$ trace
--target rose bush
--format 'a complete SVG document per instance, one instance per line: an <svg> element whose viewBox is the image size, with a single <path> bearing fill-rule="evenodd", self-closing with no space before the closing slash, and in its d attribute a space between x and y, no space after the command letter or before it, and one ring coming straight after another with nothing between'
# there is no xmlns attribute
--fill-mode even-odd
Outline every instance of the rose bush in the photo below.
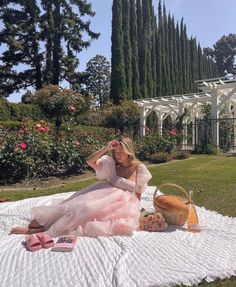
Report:
<svg viewBox="0 0 236 287"><path fill-rule="evenodd" d="M136 151L138 156L140 160L150 160L152 154L160 153L161 152L170 153L177 150L178 148L177 138L168 132L164 133L162 134L164 135L160 135L156 133L148 133L145 137L137 139L135 142Z"/></svg>
<svg viewBox="0 0 236 287"><path fill-rule="evenodd" d="M13 182L19 180L28 180L37 177L44 177L63 174L80 173L86 168L85 160L93 152L101 147L114 137L113 131L101 128L91 129L79 129L65 130L58 134L56 133L51 125L44 121L36 123L32 121L28 121L23 123L22 127L16 131L12 131L2 126L0 128L0 181L5 182Z"/></svg>

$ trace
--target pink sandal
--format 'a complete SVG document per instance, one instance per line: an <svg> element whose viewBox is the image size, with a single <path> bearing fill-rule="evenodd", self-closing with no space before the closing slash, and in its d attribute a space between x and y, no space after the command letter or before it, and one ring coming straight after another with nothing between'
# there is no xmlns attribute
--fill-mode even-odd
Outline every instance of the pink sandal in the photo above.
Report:
<svg viewBox="0 0 236 287"><path fill-rule="evenodd" d="M42 247L45 248L49 248L54 246L54 242L53 238L49 235L45 233L37 233L36 235L41 244Z"/></svg>
<svg viewBox="0 0 236 287"><path fill-rule="evenodd" d="M42 247L41 243L38 238L37 236L33 235L29 235L25 236L25 238L27 251L28 250L32 252L37 251L41 249L42 249Z"/></svg>

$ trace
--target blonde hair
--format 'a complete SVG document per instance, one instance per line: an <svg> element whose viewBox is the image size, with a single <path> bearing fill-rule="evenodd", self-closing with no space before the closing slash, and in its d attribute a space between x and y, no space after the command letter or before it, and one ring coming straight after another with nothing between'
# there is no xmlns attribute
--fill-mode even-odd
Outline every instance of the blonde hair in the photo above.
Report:
<svg viewBox="0 0 236 287"><path fill-rule="evenodd" d="M139 165L140 162L136 158L133 145L132 139L131 139L128 137L122 137L118 140L121 146L122 146L125 153L128 154L130 163L134 166ZM116 159L114 152L114 149L112 152L113 159L115 160L116 164L119 164Z"/></svg>

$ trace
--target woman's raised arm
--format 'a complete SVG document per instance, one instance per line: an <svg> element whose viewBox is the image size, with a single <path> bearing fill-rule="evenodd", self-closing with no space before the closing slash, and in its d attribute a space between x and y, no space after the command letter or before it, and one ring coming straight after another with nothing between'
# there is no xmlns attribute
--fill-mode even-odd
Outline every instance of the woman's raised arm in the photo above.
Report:
<svg viewBox="0 0 236 287"><path fill-rule="evenodd" d="M97 160L102 156L109 151L114 149L118 147L119 146L119 142L115 140L111 141L108 144L97 151L96 151L89 156L86 162L86 163L94 169L96 170L98 169Z"/></svg>

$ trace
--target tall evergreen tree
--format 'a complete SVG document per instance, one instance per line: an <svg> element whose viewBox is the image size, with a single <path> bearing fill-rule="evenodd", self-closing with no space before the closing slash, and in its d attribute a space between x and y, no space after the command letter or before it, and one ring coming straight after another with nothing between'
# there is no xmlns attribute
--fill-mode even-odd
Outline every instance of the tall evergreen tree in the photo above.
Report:
<svg viewBox="0 0 236 287"><path fill-rule="evenodd" d="M156 33L156 52L156 83L157 97L161 96L162 94L162 65L161 48L161 36L159 30L159 28Z"/></svg>
<svg viewBox="0 0 236 287"><path fill-rule="evenodd" d="M202 79L203 78L202 75L202 50L199 42L198 45L198 49L197 53L198 57L198 79Z"/></svg>
<svg viewBox="0 0 236 287"><path fill-rule="evenodd" d="M169 44L169 40L168 25L166 9L165 4L163 6L163 21L164 39L164 44L165 42L164 48L165 58L164 60L166 73L165 74L165 95L169 95L171 94L170 73L170 57Z"/></svg>
<svg viewBox="0 0 236 287"><path fill-rule="evenodd" d="M172 19L170 13L168 15L168 34L169 52L169 60L170 72L169 70L170 76L169 75L170 82L170 94L174 94L175 92L175 80L174 57L174 33L172 23Z"/></svg>
<svg viewBox="0 0 236 287"><path fill-rule="evenodd" d="M179 25L177 21L176 29L176 33L177 49L178 66L178 84L179 88L177 92L179 93L183 93L183 77L182 60L182 53L180 33L179 26Z"/></svg>
<svg viewBox="0 0 236 287"><path fill-rule="evenodd" d="M111 73L111 91L110 96L113 102L113 103L117 104L126 99L126 80L125 76L124 57L123 42L122 19L122 0L114 0L112 8L112 51L111 64L112 68Z"/></svg>
<svg viewBox="0 0 236 287"><path fill-rule="evenodd" d="M151 60L152 60L151 56L152 48L152 23L151 12L152 0L144 0L142 1L143 13L143 33L144 37L143 50L144 57L143 66L144 64L143 70L145 74L143 85L143 89L145 92L145 97L151 98L154 96L153 93L153 84L152 65Z"/></svg>
<svg viewBox="0 0 236 287"><path fill-rule="evenodd" d="M186 49L187 45L186 44L185 29L184 25L183 18L181 19L180 28L180 36L181 52L182 70L182 76L183 88L183 92L186 93L187 83L186 84L187 78L186 73L186 62L187 58L186 53L187 53Z"/></svg>
<svg viewBox="0 0 236 287"><path fill-rule="evenodd" d="M156 68L157 62L157 51L156 49L157 45L156 41L157 39L157 20L154 12L154 8L152 4L151 7L151 46L151 58L152 76L152 81L153 93L152 91L153 97L157 97L157 72Z"/></svg>
<svg viewBox="0 0 236 287"><path fill-rule="evenodd" d="M139 68L139 76L140 84L139 82L140 90L140 94L141 98L145 98L146 97L145 92L145 90L143 90L143 82L145 82L145 74L143 74L144 70L143 71L144 65L144 61L145 57L143 53L143 49L144 45L143 40L144 42L143 27L143 14L141 0L136 0L137 12L137 20L138 38L138 52L139 60L138 64Z"/></svg>
<svg viewBox="0 0 236 287"><path fill-rule="evenodd" d="M196 38L191 37L190 42L190 90L193 91L194 91L196 87L194 85L194 81L197 80L197 68L198 70L197 63L197 49Z"/></svg>
<svg viewBox="0 0 236 287"><path fill-rule="evenodd" d="M173 93L176 94L179 90L179 73L178 60L177 49L178 45L177 28L175 28L175 25L174 16L173 16L171 21L172 23L173 42L173 74L174 78L173 89Z"/></svg>
<svg viewBox="0 0 236 287"><path fill-rule="evenodd" d="M124 61L125 68L126 88L126 98L127 100L131 100L132 96L132 56L130 34L130 1L124 0L122 0L122 20L123 18L122 25L123 36L124 38L123 42L124 56L125 54Z"/></svg>
<svg viewBox="0 0 236 287"><path fill-rule="evenodd" d="M138 54L138 39L137 20L136 5L135 0L130 0L130 35L131 49L132 77L132 99L136 99L140 98L139 76L139 72L138 65L139 61Z"/></svg>
<svg viewBox="0 0 236 287"><path fill-rule="evenodd" d="M140 20L139 29L139 61L140 81L140 89L142 98L147 98L147 44L148 34L146 22L147 21L145 17L144 7L146 7L145 2L145 0L142 0L142 4L138 2L137 1L138 6L138 10L140 5L141 9L141 14L140 14L139 10L138 12L141 16Z"/></svg>
<svg viewBox="0 0 236 287"><path fill-rule="evenodd" d="M165 51L165 47L164 30L164 26L163 15L162 11L161 0L159 0L158 9L158 24L159 36L160 54L160 72L159 70L160 77L161 87L160 85L159 95L162 96L166 95L167 93L167 88L166 83L167 85L166 77L167 79L165 60L165 56L166 58Z"/></svg>

